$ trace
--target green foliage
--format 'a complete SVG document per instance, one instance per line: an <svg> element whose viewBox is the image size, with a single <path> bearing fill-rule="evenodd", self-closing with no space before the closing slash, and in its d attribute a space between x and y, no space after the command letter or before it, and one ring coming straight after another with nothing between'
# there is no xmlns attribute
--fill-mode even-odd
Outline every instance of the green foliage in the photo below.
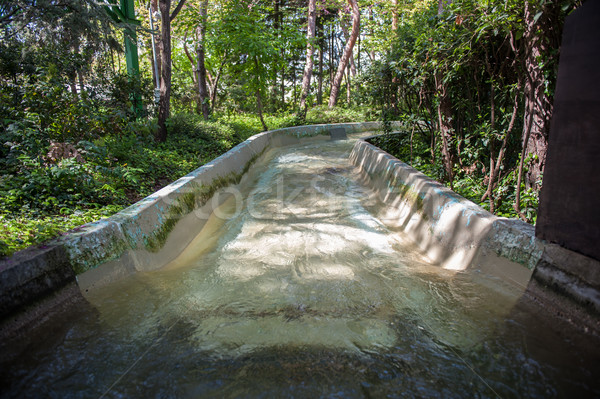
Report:
<svg viewBox="0 0 600 399"><path fill-rule="evenodd" d="M258 116L245 114L221 115L217 121L207 122L198 114L177 114L168 121L169 134L166 143L154 143L152 131L156 128L154 121L130 121L123 115L118 117L105 112L103 118L98 118L95 133L73 132L67 135L57 136L55 131L62 131L59 124L54 127L44 127L38 114L28 114L21 121L10 123L0 134L1 147L0 170L0 250L5 255L34 244L42 242L78 225L105 217L142 198L222 154L263 129ZM310 113L310 123L325 123L364 120L364 109L333 109L317 108ZM294 125L295 117L292 113L265 117L274 129Z"/></svg>
<svg viewBox="0 0 600 399"><path fill-rule="evenodd" d="M254 91L260 90L267 99L268 85L288 63L281 55L295 46L304 46L303 35L292 23L272 30L273 10L266 2L211 1L207 25L207 65L214 75L221 65L223 69L221 84L237 96L225 95L224 105L233 97L234 115L207 122L199 116L181 112L194 110L194 86L191 79L192 68L178 39L189 36L188 44L193 54L196 43L192 40L198 21L195 2L184 8L174 27L174 66L173 109L181 111L169 120L169 136L166 142L158 144L152 139L157 124L150 118L136 120L133 114L130 94L133 90L141 92L149 114L153 113L150 68L142 69L142 78L139 84L123 73L124 68L119 43L123 36L108 20L100 2L66 0L59 8L45 1L40 4L17 0L14 4L7 4L0 22L0 165L0 213L2 220L0 248L5 253L42 241L78 223L109 214L149 194L211 160L262 129L259 119L235 112L245 102L244 109L255 111ZM296 124L291 115L266 117L273 128Z"/></svg>
<svg viewBox="0 0 600 399"><path fill-rule="evenodd" d="M0 212L0 257L9 255L20 249L47 241L60 235L66 231L73 229L83 224L98 220L111 215L124 208L120 205L110 205L100 208L96 208L79 210L75 210L64 208L60 214L40 216L36 214L27 213L23 213L17 216Z"/></svg>
<svg viewBox="0 0 600 399"><path fill-rule="evenodd" d="M418 143L430 151L422 153L427 162L418 162L416 157L411 161L431 176L450 185L461 194L479 203L486 197L482 205L502 216L521 216L534 223L537 193L530 191L523 193L520 207L524 214L518 215L513 208L516 198L517 169L521 152L525 110L524 88L529 75L525 68L531 50L524 34L528 24L537 23L525 19L522 0L495 0L483 2L472 0L458 0L445 3L443 12L438 13L438 1L422 2L426 7L417 12L413 6L402 6L399 17L400 23L389 52L380 60L373 62L360 81L366 89L361 91L362 98L383 111L382 119L402 120L411 132L413 147ZM551 6L552 2L542 0L527 3L538 21L552 24L551 34L559 33L566 13L574 6L574 1L566 1L561 7ZM543 35L545 31L538 27L536 39L542 41L547 51L535 59L544 72L545 87L552 88L556 77L557 49L550 45L552 38ZM392 153L398 149L389 147L400 144L381 142ZM453 170L449 175L441 165L445 163ZM487 193L490 178L491 195Z"/></svg>
<svg viewBox="0 0 600 399"><path fill-rule="evenodd" d="M360 6L374 12L374 18L364 18L362 57L354 52L359 74L350 78L353 107L310 106L304 121L294 115L304 61L306 10L296 2L214 0L209 3L205 42L206 66L217 91L210 122L195 114L198 99L194 81L196 36L199 21L198 1L189 0L173 24L173 54L172 117L168 122L169 135L165 143L155 143L150 56L141 56L142 76L139 84L126 75L119 44L123 34L108 21L98 1L65 0L59 8L50 3L17 0L6 4L0 23L0 250L4 254L44 240L81 222L105 216L149 194L207 162L264 129L258 117L247 114L258 110L257 93L262 97L263 110L280 113L264 116L270 130L297 125L382 120L386 136L377 144L438 180L450 178L442 165L442 142L438 125L441 104L450 104L447 139L454 173L453 189L478 203L486 192L491 162L497 160L501 146L505 151L493 187L492 204L497 215L514 216L516 174L523 127L524 39L523 1L517 0L457 0L446 3L444 12L438 15L438 1L407 1L398 6L398 30L391 33L391 7L389 2L363 2ZM313 71L313 87L310 100L315 100L317 73L323 78L324 94L343 43L339 9L345 1L321 3L316 46L325 52L323 65ZM570 0L550 14L547 0L529 1L538 21L559 21L574 4ZM546 94L552 94L558 51L549 47L549 52L538 57L546 80ZM522 186L520 207L528 220L535 221L538 193ZM134 90L142 93L147 115L136 121L129 94ZM390 120L402 120L408 131L396 136L391 132ZM137 3L139 15L146 15L147 3ZM138 37L149 44L149 32L141 30ZM518 111L513 125L511 119L515 98Z"/></svg>
<svg viewBox="0 0 600 399"><path fill-rule="evenodd" d="M330 110L327 106L323 105L314 107L308 110L305 123L309 125L316 124L341 123L351 122L374 121L378 119L378 114L372 111L371 107L362 106L350 107L346 108L342 107L336 107Z"/></svg>

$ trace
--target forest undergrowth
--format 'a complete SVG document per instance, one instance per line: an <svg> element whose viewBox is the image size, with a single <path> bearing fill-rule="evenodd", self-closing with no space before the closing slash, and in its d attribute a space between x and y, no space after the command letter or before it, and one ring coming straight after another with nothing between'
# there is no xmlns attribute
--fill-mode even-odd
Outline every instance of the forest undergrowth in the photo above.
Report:
<svg viewBox="0 0 600 399"><path fill-rule="evenodd" d="M263 129L258 116L247 114L214 115L211 121L205 121L200 114L180 113L169 120L169 134L165 143L157 143L153 138L154 121L111 121L112 133L100 134L95 132L107 132L107 126L90 131L80 130L69 136L54 135L47 126L43 126L38 115L30 115L18 122L11 123L0 135L1 148L0 171L0 256L7 256L21 249L47 241L83 224L110 216L145 197L219 156ZM363 121L366 117L367 109L314 107L306 116L305 124ZM265 116L272 129L297 125L299 121L294 114ZM80 114L81 119L85 120L84 109L75 107L71 110ZM108 120L96 115L98 126Z"/></svg>

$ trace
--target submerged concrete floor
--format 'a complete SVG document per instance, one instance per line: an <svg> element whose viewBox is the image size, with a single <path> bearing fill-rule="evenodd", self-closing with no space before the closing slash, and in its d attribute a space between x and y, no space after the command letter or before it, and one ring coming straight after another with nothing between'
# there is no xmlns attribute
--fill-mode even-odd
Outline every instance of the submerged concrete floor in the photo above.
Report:
<svg viewBox="0 0 600 399"><path fill-rule="evenodd" d="M459 271L440 268L420 256L403 252L408 244L377 217L377 196L369 196L369 187L353 184L358 173L342 160L320 159L314 151L278 150L267 168L271 175L258 174L263 184L249 182L250 192L254 193L254 212L207 224L197 240L208 245L190 248L164 270L142 272L105 287L97 287L83 297L71 289L70 301L63 303L64 311L23 335L3 340L0 383L7 398L42 392L48 396L161 396L300 396L339 395L354 397L390 395L512 397L594 396L600 392L596 378L600 370L597 338L569 324L556 322L551 308L542 306L519 278L509 283L477 265ZM226 202L219 210L228 216L238 208ZM289 169L304 159L310 163L295 172ZM278 177L291 184L282 186L282 197L278 197ZM508 261L499 258L489 263Z"/></svg>
<svg viewBox="0 0 600 399"><path fill-rule="evenodd" d="M114 343L115 330L105 325L97 330L99 340L104 341L103 352L87 352L89 336L75 325L89 322L102 326L100 313L81 297L81 302L73 303L23 336L3 341L0 345L0 397L99 397L138 359L137 364L112 389L106 397L123 396L133 397L264 396L282 396L302 397L341 394L345 397L384 396L405 396L412 392L421 396L472 397L478 392L481 397L498 397L478 380L474 380L461 358L472 362L476 353L481 360L474 365L486 378L495 365L507 366L497 373L510 381L501 386L491 385L500 397L597 397L600 389L597 377L600 372L598 339L565 322L525 293L506 318L497 326L495 338L489 339L474 348L453 353L451 347L440 347L447 355L426 360L432 348L428 342L438 345L411 319L396 318L397 331L405 333L403 341L412 345L410 350L355 353L325 347L303 347L283 346L260 349L237 356L216 356L190 347L180 348L185 339L181 329L186 323L185 319L164 334L164 330L148 336L148 342L123 339ZM102 366L113 359L122 351L127 359L118 370L103 370ZM498 348L512 349L517 341L522 350L500 356L494 351ZM80 348L73 358L64 358L64 348L71 345ZM142 356L147 350L160 357L159 362ZM183 384L176 384L172 378L175 373L185 376ZM452 377L453 366L465 370ZM436 387L435 380L443 384Z"/></svg>

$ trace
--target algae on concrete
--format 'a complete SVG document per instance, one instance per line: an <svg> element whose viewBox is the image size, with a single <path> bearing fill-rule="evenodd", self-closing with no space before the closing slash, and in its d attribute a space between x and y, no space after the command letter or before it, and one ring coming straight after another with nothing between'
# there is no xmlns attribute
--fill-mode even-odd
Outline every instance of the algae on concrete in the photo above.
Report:
<svg viewBox="0 0 600 399"><path fill-rule="evenodd" d="M144 247L151 252L158 252L165 244L170 234L178 223L183 217L206 204L219 189L239 183L251 166L265 152L266 148L253 155L239 173L232 172L224 176L219 176L213 179L210 185L199 185L195 183L190 183L188 187L188 191L176 200L166 211L167 215L164 222L150 235L143 238Z"/></svg>
<svg viewBox="0 0 600 399"><path fill-rule="evenodd" d="M103 263L119 258L130 246L120 230L118 224L102 220L83 227L82 231L58 239L56 242L60 245L64 246L69 256L72 269L78 275ZM110 231L107 232L107 227Z"/></svg>

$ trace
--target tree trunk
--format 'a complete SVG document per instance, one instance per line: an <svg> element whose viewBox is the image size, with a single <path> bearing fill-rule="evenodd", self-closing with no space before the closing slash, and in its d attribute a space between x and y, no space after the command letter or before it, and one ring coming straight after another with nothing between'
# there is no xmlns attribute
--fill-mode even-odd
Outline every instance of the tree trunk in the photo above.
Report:
<svg viewBox="0 0 600 399"><path fill-rule="evenodd" d="M447 94L446 89L442 82L442 74L438 71L435 77L436 91L439 98L439 102L437 107L438 121L438 126L442 142L441 155L445 173L451 188L453 189L453 161L450 146L450 142L452 131L451 119L452 115L451 104Z"/></svg>
<svg viewBox="0 0 600 399"><path fill-rule="evenodd" d="M547 35L548 26L551 13L550 7L558 7L555 5L545 4L541 10L534 9L529 1L525 1L525 30L523 38L526 48L525 68L526 74L524 89L525 104L524 115L524 128L522 142L530 159L525 179L525 186L528 188L532 187L537 191L541 186L541 176L544 170L552 110L552 99L546 93L545 88L547 81L539 60L545 60L550 50L547 39L551 35ZM542 12L541 17L536 21L534 17L537 12ZM556 43L555 49L561 43Z"/></svg>
<svg viewBox="0 0 600 399"><path fill-rule="evenodd" d="M442 147L441 152L444 169L451 189L453 189L453 159L451 150L450 141L452 134L452 126L451 122L452 118L452 106L447 92L447 88L443 82L443 70L436 71L435 78L436 93L439 98L437 110L438 116L438 125L442 142ZM439 0L438 5L438 16L442 14L445 5L450 4L452 0Z"/></svg>
<svg viewBox="0 0 600 399"><path fill-rule="evenodd" d="M156 139L159 142L165 142L167 135L166 121L170 115L171 70L171 57L170 16L171 0L159 0L159 5L161 16L161 40L162 44L161 48L160 89L160 98L158 106L158 129Z"/></svg>
<svg viewBox="0 0 600 399"><path fill-rule="evenodd" d="M395 35L398 28L398 9L397 11L398 4L398 0L392 0L392 34Z"/></svg>
<svg viewBox="0 0 600 399"><path fill-rule="evenodd" d="M255 65L256 91L255 89L257 105L257 110L262 125L265 131L267 131L268 127L265 122L263 115L263 110L261 94L260 87L261 87L259 69L260 69L260 65L257 57L254 58Z"/></svg>
<svg viewBox="0 0 600 399"><path fill-rule="evenodd" d="M273 93L273 97L276 108L277 106L277 101L280 101L279 108L285 108L285 85L284 80L285 70L282 65L281 72L281 81L279 84L279 89L280 93L277 93L278 89L278 72L275 72L274 76ZM274 0L274 14L273 18L274 30L278 32L278 37L281 38L281 15L282 17L281 8L281 0ZM280 50L281 60L284 56L284 51L283 46ZM278 94L281 95L280 99L277 98Z"/></svg>
<svg viewBox="0 0 600 399"><path fill-rule="evenodd" d="M155 67L152 41L151 39L147 41L146 46L151 50L147 52L147 54L149 63L151 67L152 73L152 80L154 89L156 89L160 79L156 72L157 66L157 64Z"/></svg>
<svg viewBox="0 0 600 399"><path fill-rule="evenodd" d="M351 80L350 73L351 75L350 69L350 65L348 65L346 74L346 78L347 90L346 89L347 95L347 104L350 105L351 103Z"/></svg>
<svg viewBox="0 0 600 399"><path fill-rule="evenodd" d="M210 110L208 89L206 79L205 56L205 51L204 46L207 15L208 0L203 0L200 6L200 23L197 28L198 37L197 50L197 79L199 94L199 108L205 120L208 120Z"/></svg>
<svg viewBox="0 0 600 399"><path fill-rule="evenodd" d="M369 21L371 25L370 34L371 37L374 37L374 31L373 24L374 26L373 6L370 6L369 9ZM368 53L371 60L371 61L375 61L375 52L373 48L369 53Z"/></svg>
<svg viewBox="0 0 600 399"><path fill-rule="evenodd" d="M307 105L306 104L306 99L309 93L313 67L314 43L316 24L316 0L309 0L308 5L307 30L307 43L306 60L302 83L302 91L300 101L300 112L305 118Z"/></svg>
<svg viewBox="0 0 600 399"><path fill-rule="evenodd" d="M333 62L335 54L334 43L334 30L333 23L330 27L329 42L329 81L333 83Z"/></svg>
<svg viewBox="0 0 600 399"><path fill-rule="evenodd" d="M79 84L79 89L82 94L85 92L85 87L83 73L80 67L77 69L77 73Z"/></svg>
<svg viewBox="0 0 600 399"><path fill-rule="evenodd" d="M328 107L333 108L336 104L339 93L340 85L347 65L352 54L353 48L359 34L360 24L360 14L357 2L357 0L347 0L352 8L352 30L348 41L344 50L344 52L339 64L337 71L331 86L331 90Z"/></svg>
<svg viewBox="0 0 600 399"><path fill-rule="evenodd" d="M198 85L198 79L197 60L194 59L191 55L188 48L187 43L187 36L185 36L183 42L183 46L184 52L190 63L191 64L193 73L192 74L192 81L194 85ZM198 40L197 37L196 40Z"/></svg>
<svg viewBox="0 0 600 399"><path fill-rule="evenodd" d="M357 58L357 68L359 74L361 71L361 37L359 33L358 39Z"/></svg>
<svg viewBox="0 0 600 399"><path fill-rule="evenodd" d="M323 36L324 30L321 22L318 26L318 32L320 33L319 38L319 42L320 46L319 51L319 57L318 78L317 104L317 105L321 105L323 100L323 68L325 45L325 41Z"/></svg>
<svg viewBox="0 0 600 399"><path fill-rule="evenodd" d="M521 195L521 188L523 179L523 175L525 163L525 159L532 126L532 118L527 118L527 115L525 115L525 122L523 127L524 131L523 133L521 154L520 154L518 171L516 187L515 192L515 203L513 207L518 214L522 218L520 219L526 220L526 216L521 211L520 205ZM533 100L529 98L525 100L525 104L529 99L529 102L533 103ZM529 91L528 97L533 95L533 91Z"/></svg>
<svg viewBox="0 0 600 399"><path fill-rule="evenodd" d="M69 86L72 93L76 98L78 95L77 85L76 78L76 74L75 72L71 72L69 78Z"/></svg>
<svg viewBox="0 0 600 399"><path fill-rule="evenodd" d="M261 123L265 132L266 131L268 130L268 126L266 124L263 116L262 107L262 100L260 90L261 89L257 88L256 91L257 109Z"/></svg>
<svg viewBox="0 0 600 399"><path fill-rule="evenodd" d="M214 111L217 105L217 93L218 83L220 79L224 66L227 61L227 52L225 52L219 68L216 75L212 81L211 84L210 94L211 96L210 103L212 106Z"/></svg>
<svg viewBox="0 0 600 399"><path fill-rule="evenodd" d="M442 94L438 108L439 131L442 139L442 159L447 178L452 190L453 188L453 161L450 146L450 141L452 133L452 126L450 122L451 118L451 106L448 97L444 94Z"/></svg>
<svg viewBox="0 0 600 399"><path fill-rule="evenodd" d="M345 18L343 18L343 14L341 12L340 15L340 23L341 27L344 37L347 43L349 39L349 36L347 24ZM349 60L350 72L351 70L352 77L356 77L356 67L355 65L353 53L352 53Z"/></svg>
<svg viewBox="0 0 600 399"><path fill-rule="evenodd" d="M500 171L510 136L514 127L519 106L519 97L521 84L520 80L517 84L516 94L513 103L513 109L508 127L505 132L501 146L495 161L494 160L494 152L492 147L490 154L490 169L487 189L480 201L483 202L489 196L490 208L490 212L495 213L495 205L494 190L497 186L497 182L496 179L500 177ZM492 120L492 131L494 128L494 120ZM494 115L494 106L492 106L492 115ZM494 93L492 89L492 102Z"/></svg>
<svg viewBox="0 0 600 399"><path fill-rule="evenodd" d="M155 40L156 54L156 59L158 78L154 75L155 81L160 81L162 66L161 59L163 51L162 46L162 36L161 29L155 26L155 30L158 32L154 36ZM159 11L158 0L151 0L151 10L154 19L154 12ZM155 72L153 68L153 75Z"/></svg>

